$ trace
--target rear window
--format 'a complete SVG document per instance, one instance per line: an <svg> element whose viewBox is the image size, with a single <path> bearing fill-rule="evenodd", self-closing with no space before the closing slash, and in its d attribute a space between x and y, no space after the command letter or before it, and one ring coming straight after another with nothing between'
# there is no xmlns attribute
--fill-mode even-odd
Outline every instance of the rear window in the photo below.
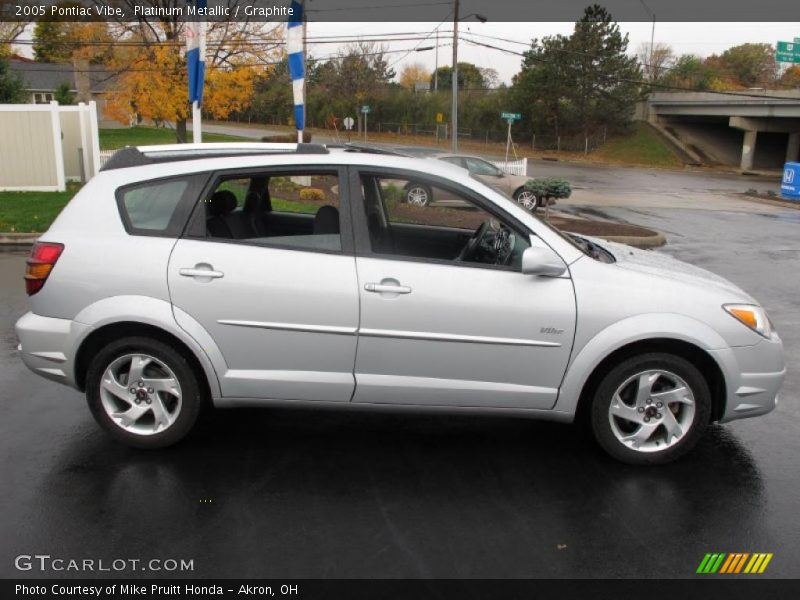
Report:
<svg viewBox="0 0 800 600"><path fill-rule="evenodd" d="M192 205L191 194L197 191L196 177L181 177L147 182L121 188L117 193L118 204L123 222L128 233L143 235L163 235L177 237L184 226Z"/></svg>

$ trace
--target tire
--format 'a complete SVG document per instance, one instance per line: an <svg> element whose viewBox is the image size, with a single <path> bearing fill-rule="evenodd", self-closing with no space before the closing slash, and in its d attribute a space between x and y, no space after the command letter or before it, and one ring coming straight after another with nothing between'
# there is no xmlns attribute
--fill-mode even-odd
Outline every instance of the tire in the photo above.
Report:
<svg viewBox="0 0 800 600"><path fill-rule="evenodd" d="M187 359L170 345L148 337L128 337L113 341L98 352L88 367L86 381L86 398L95 420L116 440L133 447L149 449L162 448L175 444L187 435L197 420L203 401L195 372ZM129 381L131 370L141 367L141 374L135 381Z"/></svg>
<svg viewBox="0 0 800 600"><path fill-rule="evenodd" d="M433 199L432 189L425 185L416 183L409 183L405 189L405 199L407 204L414 206L424 207L429 206Z"/></svg>
<svg viewBox="0 0 800 600"><path fill-rule="evenodd" d="M519 189L514 193L513 197L516 202L531 212L535 212L539 206L540 203L537 197L531 192L523 187Z"/></svg>
<svg viewBox="0 0 800 600"><path fill-rule="evenodd" d="M600 383L592 400L591 411L591 425L596 440L609 455L625 463L637 465L665 464L678 459L693 448L707 427L711 413L711 395L706 381L698 369L685 359L668 353L650 353L626 359L611 370Z"/></svg>

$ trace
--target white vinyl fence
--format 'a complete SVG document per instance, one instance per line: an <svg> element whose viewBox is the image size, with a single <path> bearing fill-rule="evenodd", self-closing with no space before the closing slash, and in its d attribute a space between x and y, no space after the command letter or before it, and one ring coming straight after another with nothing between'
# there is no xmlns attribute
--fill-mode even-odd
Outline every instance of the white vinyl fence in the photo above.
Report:
<svg viewBox="0 0 800 600"><path fill-rule="evenodd" d="M57 102L46 104L0 105L0 130L3 134L0 138L0 191L64 191L68 180L86 181L99 171L99 137L95 102L73 106L59 106Z"/></svg>
<svg viewBox="0 0 800 600"><path fill-rule="evenodd" d="M514 175L527 176L527 157L521 159L512 161L491 161L494 165L506 173Z"/></svg>

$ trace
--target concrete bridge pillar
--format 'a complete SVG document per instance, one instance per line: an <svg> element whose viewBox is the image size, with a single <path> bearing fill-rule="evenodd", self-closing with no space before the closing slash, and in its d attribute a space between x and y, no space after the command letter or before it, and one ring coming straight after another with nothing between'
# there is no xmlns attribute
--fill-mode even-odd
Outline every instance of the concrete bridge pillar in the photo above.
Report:
<svg viewBox="0 0 800 600"><path fill-rule="evenodd" d="M786 158L786 162L800 162L800 132L795 132L789 133Z"/></svg>
<svg viewBox="0 0 800 600"><path fill-rule="evenodd" d="M745 130L744 135L741 158L740 169L744 171L752 170L753 166L758 131L754 130Z"/></svg>

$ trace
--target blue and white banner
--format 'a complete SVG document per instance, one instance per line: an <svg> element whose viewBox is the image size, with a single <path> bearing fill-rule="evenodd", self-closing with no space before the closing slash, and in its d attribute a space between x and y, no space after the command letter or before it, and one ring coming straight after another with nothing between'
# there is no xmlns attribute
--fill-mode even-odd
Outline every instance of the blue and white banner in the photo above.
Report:
<svg viewBox="0 0 800 600"><path fill-rule="evenodd" d="M206 40L206 23L198 20L192 20L187 23L186 32L186 47L188 75L189 102L202 104L205 70ZM208 0L186 0L187 5L194 5L198 12L206 10Z"/></svg>
<svg viewBox="0 0 800 600"><path fill-rule="evenodd" d="M301 132L304 128L304 88L305 66L303 47L303 8L299 2L293 0L291 4L292 14L287 24L287 31L286 46L288 57L289 72L292 81L296 129Z"/></svg>

